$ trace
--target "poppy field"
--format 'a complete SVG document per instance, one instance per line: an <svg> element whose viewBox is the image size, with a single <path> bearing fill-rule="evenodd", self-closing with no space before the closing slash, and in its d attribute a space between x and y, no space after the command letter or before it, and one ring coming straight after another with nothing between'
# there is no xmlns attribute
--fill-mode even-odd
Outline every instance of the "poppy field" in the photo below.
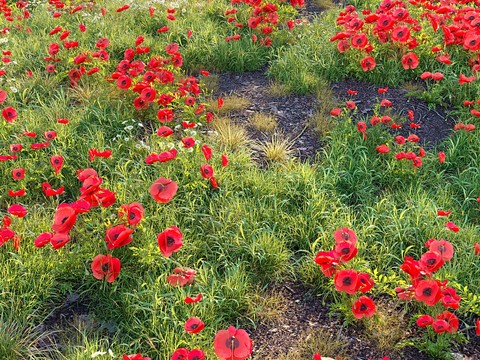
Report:
<svg viewBox="0 0 480 360"><path fill-rule="evenodd" d="M480 2L461 0L353 0L340 4L324 0L148 0L142 1L0 0L0 265L0 359L244 360L249 359L480 359L480 53ZM309 321L286 339L288 311L313 303L321 321ZM242 74L260 74L263 85L244 83L248 99L237 94L232 79L242 79ZM299 108L307 114L300 126L288 117ZM317 137L314 144L304 140L305 135ZM261 113L251 101L261 100Z"/></svg>

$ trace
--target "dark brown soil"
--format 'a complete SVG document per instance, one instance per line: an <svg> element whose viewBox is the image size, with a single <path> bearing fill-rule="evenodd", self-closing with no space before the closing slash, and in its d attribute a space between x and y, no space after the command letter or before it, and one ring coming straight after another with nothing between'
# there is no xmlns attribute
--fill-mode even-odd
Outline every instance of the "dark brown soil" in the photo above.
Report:
<svg viewBox="0 0 480 360"><path fill-rule="evenodd" d="M320 148L321 143L317 134L307 125L316 108L316 101L314 96L306 95L273 96L269 94L268 87L270 83L263 70L253 72L241 73L223 73L219 75L219 89L218 94L223 96L236 95L248 99L251 104L245 109L233 112L229 117L240 124L246 125L251 138L261 141L268 140L272 135L259 132L247 124L254 113L262 113L271 115L277 119L278 125L276 132L281 134L291 141L295 150L295 156L303 160L313 157Z"/></svg>

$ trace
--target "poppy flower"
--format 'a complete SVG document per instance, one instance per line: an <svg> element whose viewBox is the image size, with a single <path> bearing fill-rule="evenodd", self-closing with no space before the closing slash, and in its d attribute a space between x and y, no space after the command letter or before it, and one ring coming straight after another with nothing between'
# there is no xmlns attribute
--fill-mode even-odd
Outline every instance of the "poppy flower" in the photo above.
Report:
<svg viewBox="0 0 480 360"><path fill-rule="evenodd" d="M382 99L380 103L380 106L383 107L390 107L392 106L392 102L390 100L386 99Z"/></svg>
<svg viewBox="0 0 480 360"><path fill-rule="evenodd" d="M194 282L195 274L196 276L196 271L192 269L188 268L178 268L178 267L174 269L173 274L168 276L167 279L168 283L173 286L184 286L192 284Z"/></svg>
<svg viewBox="0 0 480 360"><path fill-rule="evenodd" d="M445 288L442 292L443 297L442 298L442 305L447 308L458 309L459 305L460 300L461 302L461 297L457 294L455 289L448 287L450 288Z"/></svg>
<svg viewBox="0 0 480 360"><path fill-rule="evenodd" d="M378 153L389 153L390 150L389 149L387 145L383 144L378 146L377 145L376 149Z"/></svg>
<svg viewBox="0 0 480 360"><path fill-rule="evenodd" d="M186 332L192 334L196 334L202 331L204 327L204 324L202 320L196 317L190 317L186 322L184 326L184 328Z"/></svg>
<svg viewBox="0 0 480 360"><path fill-rule="evenodd" d="M199 349L192 349L189 353L187 359L188 360L204 360L205 356L203 350Z"/></svg>
<svg viewBox="0 0 480 360"><path fill-rule="evenodd" d="M22 168L17 168L12 170L12 179L17 181L20 180L24 179L25 175L25 170Z"/></svg>
<svg viewBox="0 0 480 360"><path fill-rule="evenodd" d="M172 110L170 109L162 109L157 112L157 117L161 123L171 122L173 120L174 114Z"/></svg>
<svg viewBox="0 0 480 360"><path fill-rule="evenodd" d="M444 261L448 261L452 259L454 251L453 246L451 243L445 240L434 240L429 244L429 248L431 251L438 252L441 256Z"/></svg>
<svg viewBox="0 0 480 360"><path fill-rule="evenodd" d="M415 69L418 65L419 63L417 55L414 53L410 52L402 56L402 65L405 70L411 69Z"/></svg>
<svg viewBox="0 0 480 360"><path fill-rule="evenodd" d="M138 202L134 202L130 204L124 204L120 206L119 212L118 214L119 218L126 218L127 222L130 226L134 226L138 224L143 219L144 215L144 210L143 206L139 203Z"/></svg>
<svg viewBox="0 0 480 360"><path fill-rule="evenodd" d="M197 296L192 298L193 297L187 296L185 297L184 302L187 304L197 303L197 302L201 301L203 297L201 293L200 292Z"/></svg>
<svg viewBox="0 0 480 360"><path fill-rule="evenodd" d="M422 80L431 79L433 74L430 72L425 72L421 74L420 77Z"/></svg>
<svg viewBox="0 0 480 360"><path fill-rule="evenodd" d="M63 157L60 155L55 155L50 158L50 163L54 169L54 170L57 175L60 171L63 165Z"/></svg>
<svg viewBox="0 0 480 360"><path fill-rule="evenodd" d="M161 137L167 137L173 134L173 130L170 127L166 126L162 126L157 130L156 134Z"/></svg>
<svg viewBox="0 0 480 360"><path fill-rule="evenodd" d="M363 293L367 292L373 288L374 284L374 280L366 273L359 273L358 276L358 286L359 284L358 291L359 291Z"/></svg>
<svg viewBox="0 0 480 360"><path fill-rule="evenodd" d="M51 246L52 244L53 249L58 249L64 246L69 242L70 238L68 234L60 233L55 233L50 240Z"/></svg>
<svg viewBox="0 0 480 360"><path fill-rule="evenodd" d="M75 209L67 205L58 207L54 216L54 221L52 226L52 230L57 233L68 233L72 228L76 222L77 218Z"/></svg>
<svg viewBox="0 0 480 360"><path fill-rule="evenodd" d="M361 61L360 59L360 64L362 68L363 71L369 71L375 69L375 68L377 65L374 58L371 56L365 56Z"/></svg>
<svg viewBox="0 0 480 360"><path fill-rule="evenodd" d="M402 25L397 27L392 30L391 37L393 41L398 42L404 43L409 39L410 35L410 31L408 27L404 25Z"/></svg>
<svg viewBox="0 0 480 360"><path fill-rule="evenodd" d="M443 333L448 331L450 326L447 321L441 319L437 319L432 323L432 327L436 333Z"/></svg>
<svg viewBox="0 0 480 360"><path fill-rule="evenodd" d="M171 253L178 251L182 247L183 243L182 244L183 235L180 230L180 229L175 226L171 226L158 235L157 239L159 248L163 255L168 258L173 254Z"/></svg>
<svg viewBox="0 0 480 360"><path fill-rule="evenodd" d="M347 101L346 104L347 108L351 110L355 109L356 105L354 101Z"/></svg>
<svg viewBox="0 0 480 360"><path fill-rule="evenodd" d="M237 329L231 325L227 330L220 330L216 335L214 339L214 349L217 356L222 360L244 360L251 356L253 344L247 332L242 329Z"/></svg>
<svg viewBox="0 0 480 360"><path fill-rule="evenodd" d="M343 269L336 272L334 279L334 283L336 290L341 292L343 291L351 295L355 294L358 288L358 273L354 270L347 269Z"/></svg>
<svg viewBox="0 0 480 360"><path fill-rule="evenodd" d="M226 155L224 154L222 154L222 161L221 163L222 167L226 167L228 165L229 161Z"/></svg>
<svg viewBox="0 0 480 360"><path fill-rule="evenodd" d="M163 203L167 203L172 200L176 193L178 189L178 184L170 179L160 177L153 183L149 190L152 197L158 202Z"/></svg>
<svg viewBox="0 0 480 360"><path fill-rule="evenodd" d="M176 349L176 350L172 355L171 360L188 360L188 356L189 352L188 349L184 348L178 348L180 349Z"/></svg>
<svg viewBox="0 0 480 360"><path fill-rule="evenodd" d="M352 47L359 49L360 49L364 48L367 44L368 43L368 39L366 35L363 33L356 33L351 39L351 43Z"/></svg>
<svg viewBox="0 0 480 360"><path fill-rule="evenodd" d="M105 240L107 244L107 249L110 250L124 246L129 244L133 240L131 235L135 230L130 229L123 225L118 225L108 229L106 232Z"/></svg>
<svg viewBox="0 0 480 360"><path fill-rule="evenodd" d="M336 109L332 109L330 112L330 115L333 116L339 116L341 113L341 109L339 108L334 108Z"/></svg>
<svg viewBox="0 0 480 360"><path fill-rule="evenodd" d="M17 119L17 111L12 107L6 107L6 108L2 110L2 115L6 122L11 123Z"/></svg>
<svg viewBox="0 0 480 360"><path fill-rule="evenodd" d="M120 272L121 266L120 260L117 258L112 258L111 254L105 255L100 255L95 256L91 264L91 267L93 275L96 279L101 280L105 278L107 282L112 283L118 276Z"/></svg>
<svg viewBox="0 0 480 360"><path fill-rule="evenodd" d="M354 243L347 241L343 241L341 242L337 242L337 243L334 249L334 252L337 259L342 262L347 262L354 258L358 252L358 250L355 245Z"/></svg>
<svg viewBox="0 0 480 360"><path fill-rule="evenodd" d="M439 81L443 79L444 77L444 75L443 74L439 72L436 72L432 74L432 79L435 81Z"/></svg>
<svg viewBox="0 0 480 360"><path fill-rule="evenodd" d="M10 151L14 153L20 152L22 150L23 146L20 144L10 144Z"/></svg>
<svg viewBox="0 0 480 360"><path fill-rule="evenodd" d="M47 196L54 196L59 195L64 193L64 186L62 186L56 190L52 188L50 184L47 182L43 182L42 185L42 189L43 193Z"/></svg>
<svg viewBox="0 0 480 360"><path fill-rule="evenodd" d="M407 139L408 142L413 142L415 143L420 141L420 139L417 135L413 134L410 134Z"/></svg>
<svg viewBox="0 0 480 360"><path fill-rule="evenodd" d="M458 226L452 222L447 222L445 225L448 229L456 233L457 232L461 229Z"/></svg>
<svg viewBox="0 0 480 360"><path fill-rule="evenodd" d="M372 317L374 315L376 311L376 307L372 299L366 296L362 296L352 304L352 312L355 318L359 319L364 318L362 317L368 318Z"/></svg>
<svg viewBox="0 0 480 360"><path fill-rule="evenodd" d="M459 79L459 85L464 85L465 83L469 83L474 81L476 80L475 76L467 77L463 74L461 72Z"/></svg>
<svg viewBox="0 0 480 360"><path fill-rule="evenodd" d="M50 232L44 232L37 237L34 242L34 246L40 248L44 246L49 243L50 243L51 239L52 238L54 234Z"/></svg>
<svg viewBox="0 0 480 360"><path fill-rule="evenodd" d="M439 286L437 282L433 280L420 280L415 288L415 299L419 301L423 302L429 306L433 306L440 300L442 295Z"/></svg>
<svg viewBox="0 0 480 360"><path fill-rule="evenodd" d="M444 262L442 256L439 252L433 251L428 251L421 256L419 263L423 270L427 273L432 273L436 271L443 266Z"/></svg>
<svg viewBox="0 0 480 360"><path fill-rule="evenodd" d="M219 186L219 185L216 178L214 177L216 176L212 176L212 178L211 176L209 180L211 187L215 190L217 190Z"/></svg>
<svg viewBox="0 0 480 360"><path fill-rule="evenodd" d="M314 353L313 360L322 360L320 353L316 353L315 355Z"/></svg>
<svg viewBox="0 0 480 360"><path fill-rule="evenodd" d="M25 217L27 213L27 211L24 206L23 206L19 204L13 204L8 208L8 212L12 215L21 218Z"/></svg>
<svg viewBox="0 0 480 360"><path fill-rule="evenodd" d="M149 357L143 357L139 352L138 354L128 355L123 355L123 360L151 360L151 358Z"/></svg>
<svg viewBox="0 0 480 360"><path fill-rule="evenodd" d="M474 244L474 251L475 255L480 255L480 244L476 242Z"/></svg>
<svg viewBox="0 0 480 360"><path fill-rule="evenodd" d="M475 331L477 336L480 336L480 318L478 318L477 320L476 318L475 327Z"/></svg>
<svg viewBox="0 0 480 360"><path fill-rule="evenodd" d="M353 244L356 244L357 240L356 234L353 229L346 228L343 228L335 230L334 235L333 235L336 242L337 243L339 243L345 241L349 242Z"/></svg>
<svg viewBox="0 0 480 360"><path fill-rule="evenodd" d="M459 321L456 315L446 310L436 316L436 321L440 320L440 321L444 320L448 323L448 327L446 330L447 332L452 333L457 331L459 326ZM433 324L435 332L435 326Z"/></svg>
<svg viewBox="0 0 480 360"><path fill-rule="evenodd" d="M46 131L44 134L44 138L45 137L47 141L51 141L55 139L57 136L57 135L56 131L52 131L54 130L50 131Z"/></svg>
<svg viewBox="0 0 480 360"><path fill-rule="evenodd" d="M21 189L14 191L10 189L8 191L8 195L11 197L21 197L26 195L26 190L22 188L23 189Z"/></svg>
<svg viewBox="0 0 480 360"><path fill-rule="evenodd" d="M195 144L195 139L191 137L186 137L188 138L183 138L181 141L185 149L186 148L190 148L194 146Z"/></svg>
<svg viewBox="0 0 480 360"><path fill-rule="evenodd" d="M208 179L212 177L214 173L213 168L212 166L208 164L205 164L201 166L200 169L202 177Z"/></svg>
<svg viewBox="0 0 480 360"><path fill-rule="evenodd" d="M419 317L416 322L417 326L421 327L425 327L433 324L434 320L432 316L428 315L423 315Z"/></svg>
<svg viewBox="0 0 480 360"><path fill-rule="evenodd" d="M441 164L445 162L446 156L444 152L440 151L438 153L438 157L439 161Z"/></svg>
<svg viewBox="0 0 480 360"><path fill-rule="evenodd" d="M212 155L212 149L207 145L203 145L201 149L206 161L209 161L211 159Z"/></svg>

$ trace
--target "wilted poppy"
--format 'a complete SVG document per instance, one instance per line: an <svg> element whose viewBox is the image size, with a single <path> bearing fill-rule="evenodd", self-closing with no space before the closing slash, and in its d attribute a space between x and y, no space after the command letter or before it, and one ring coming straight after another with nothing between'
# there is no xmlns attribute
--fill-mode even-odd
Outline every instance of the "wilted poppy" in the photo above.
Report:
<svg viewBox="0 0 480 360"><path fill-rule="evenodd" d="M460 229L455 223L451 222L447 222L445 225L448 229L454 232L458 232Z"/></svg>
<svg viewBox="0 0 480 360"><path fill-rule="evenodd" d="M173 286L184 286L192 284L194 282L195 274L196 276L196 271L192 269L188 268L178 268L178 267L174 269L173 274L168 276L167 279L168 283Z"/></svg>
<svg viewBox="0 0 480 360"><path fill-rule="evenodd" d="M171 253L178 251L182 247L182 243L183 235L180 230L180 229L175 226L171 226L159 234L157 238L159 248L163 255L168 258L173 254Z"/></svg>
<svg viewBox="0 0 480 360"><path fill-rule="evenodd" d="M102 281L105 277L107 282L112 283L118 276L120 272L121 266L120 260L118 258L114 258L109 254L107 255L97 255L93 260L91 266L92 271L95 278Z"/></svg>
<svg viewBox="0 0 480 360"><path fill-rule="evenodd" d="M202 300L202 298L203 298L201 293L198 294L198 295L194 297L186 296L184 300L185 303L188 304L196 303Z"/></svg>

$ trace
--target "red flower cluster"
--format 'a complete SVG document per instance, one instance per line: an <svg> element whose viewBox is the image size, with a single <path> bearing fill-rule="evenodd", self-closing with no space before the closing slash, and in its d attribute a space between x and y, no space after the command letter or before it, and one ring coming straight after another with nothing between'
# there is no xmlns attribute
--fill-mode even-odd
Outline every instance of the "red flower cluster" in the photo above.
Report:
<svg viewBox="0 0 480 360"><path fill-rule="evenodd" d="M354 231L347 228L337 229L334 233L334 238L337 244L332 251L321 251L316 255L315 262L319 264L324 275L328 277L334 276L334 284L336 291L345 292L350 295L354 295L358 292L365 293L373 288L374 282L367 273L359 273L353 269L340 269L341 264L345 264L356 256L358 252L356 245L357 239ZM365 317L370 317L374 315L376 308L373 300L365 296L362 296L353 303L352 308L353 315L358 319Z"/></svg>

